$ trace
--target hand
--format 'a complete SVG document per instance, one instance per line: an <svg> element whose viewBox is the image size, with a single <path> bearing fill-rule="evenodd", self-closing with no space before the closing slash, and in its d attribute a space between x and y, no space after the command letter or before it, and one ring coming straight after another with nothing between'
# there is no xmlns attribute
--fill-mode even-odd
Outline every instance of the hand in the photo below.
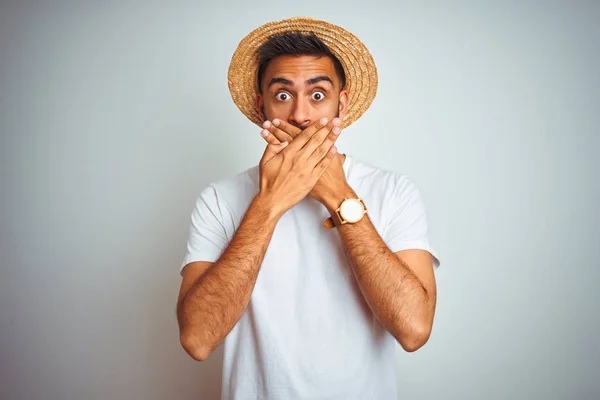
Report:
<svg viewBox="0 0 600 400"><path fill-rule="evenodd" d="M269 200L273 207L276 215L282 215L301 200L308 194L331 163L337 153L334 144L339 134L339 127L334 127L333 122L327 124L327 120L324 118L317 121L296 136L291 142L285 141L281 143L272 135L267 136L268 145L260 162L260 195Z"/></svg>
<svg viewBox="0 0 600 400"><path fill-rule="evenodd" d="M276 118L272 122L267 120L263 124L263 128L266 128L260 133L266 140L270 134L274 136L276 140L282 143L286 141L290 142L303 131L300 128Z"/></svg>
<svg viewBox="0 0 600 400"><path fill-rule="evenodd" d="M337 153L337 155L309 193L309 195L326 206L327 199L339 197L339 194L344 193L348 187L343 167L344 156ZM263 125L264 128L261 134L268 143L277 144L291 141L300 134L302 130L293 125L274 118L273 122L267 120ZM331 122L336 126L342 125L340 119L335 119Z"/></svg>

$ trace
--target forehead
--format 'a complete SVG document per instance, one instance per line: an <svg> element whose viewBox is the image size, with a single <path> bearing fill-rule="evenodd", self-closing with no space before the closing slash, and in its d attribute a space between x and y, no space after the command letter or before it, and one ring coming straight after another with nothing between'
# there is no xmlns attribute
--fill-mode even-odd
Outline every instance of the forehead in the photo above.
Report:
<svg viewBox="0 0 600 400"><path fill-rule="evenodd" d="M328 56L293 56L287 55L278 57L270 61L265 71L264 82L268 83L271 78L276 77L283 77L292 81L300 80L303 81L312 77L324 75L328 76L337 83L338 80L333 62Z"/></svg>

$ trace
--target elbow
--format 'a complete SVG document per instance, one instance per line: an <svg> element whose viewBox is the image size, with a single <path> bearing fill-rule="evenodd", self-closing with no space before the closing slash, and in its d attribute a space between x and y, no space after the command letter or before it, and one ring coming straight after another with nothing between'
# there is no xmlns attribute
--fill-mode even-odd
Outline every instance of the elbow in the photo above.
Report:
<svg viewBox="0 0 600 400"><path fill-rule="evenodd" d="M418 350L422 347L424 346L428 339L426 338L418 337L414 337L416 338L411 338L399 341L401 345L401 346L406 352L410 352L410 353L414 352Z"/></svg>
<svg viewBox="0 0 600 400"><path fill-rule="evenodd" d="M203 344L192 334L188 334L182 333L180 336L180 341L183 348L194 360L199 361L203 361L208 358L212 351L210 347Z"/></svg>
<svg viewBox="0 0 600 400"><path fill-rule="evenodd" d="M427 343L431 334L431 326L426 325L422 325L411 330L411 332L406 334L395 335L396 339L404 350L411 353L417 351Z"/></svg>

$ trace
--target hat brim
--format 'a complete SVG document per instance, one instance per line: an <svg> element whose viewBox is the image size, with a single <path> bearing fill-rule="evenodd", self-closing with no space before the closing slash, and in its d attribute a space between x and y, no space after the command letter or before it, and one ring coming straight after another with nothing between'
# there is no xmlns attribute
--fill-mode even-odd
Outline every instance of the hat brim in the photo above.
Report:
<svg viewBox="0 0 600 400"><path fill-rule="evenodd" d="M354 35L345 29L333 24L312 18L300 17L294 17L288 19L266 23L248 34L239 44L232 57L228 72L228 85L233 101L239 109L247 118L258 126L262 126L263 121L260 116L257 109L257 88L256 83L258 64L258 49L273 35L287 32L314 33L323 41L340 62L346 75L346 88L349 97L346 112L341 127L347 127L363 115L370 106L376 95L378 84L378 77L376 65L372 56L364 44Z"/></svg>

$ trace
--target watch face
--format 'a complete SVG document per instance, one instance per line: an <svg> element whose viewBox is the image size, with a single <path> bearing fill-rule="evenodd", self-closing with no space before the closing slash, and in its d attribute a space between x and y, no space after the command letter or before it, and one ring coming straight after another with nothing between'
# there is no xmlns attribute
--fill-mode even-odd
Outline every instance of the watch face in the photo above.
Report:
<svg viewBox="0 0 600 400"><path fill-rule="evenodd" d="M347 199L341 204L340 211L341 216L347 221L352 223L358 221L362 218L364 209L360 201L356 199Z"/></svg>

